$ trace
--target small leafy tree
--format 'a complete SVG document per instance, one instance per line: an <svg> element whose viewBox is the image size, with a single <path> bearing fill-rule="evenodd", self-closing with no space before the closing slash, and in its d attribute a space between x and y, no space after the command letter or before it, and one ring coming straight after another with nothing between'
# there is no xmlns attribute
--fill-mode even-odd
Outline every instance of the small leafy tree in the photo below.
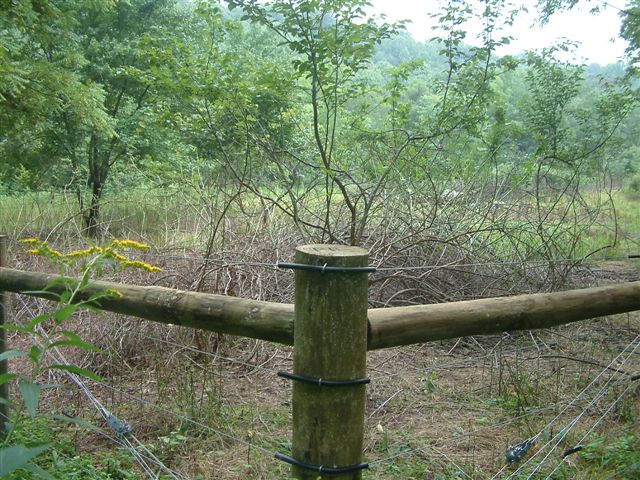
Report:
<svg viewBox="0 0 640 480"><path fill-rule="evenodd" d="M368 17L365 9L371 4L364 0L316 0L276 1L265 4L252 0L226 0L229 8L242 8L244 18L267 27L277 35L292 53L291 65L296 74L299 85L309 96L301 99L309 102L309 120L301 120L308 125L313 152L301 152L290 145L285 148L276 148L270 143L262 150L276 163L285 163L290 160L304 171L302 189L295 188L296 179L290 176L291 168L278 172L285 190L284 195L267 195L268 199L293 218L297 224L320 232L322 240L356 243L360 243L371 207L371 200L380 194L382 184L392 169L390 164L381 180L372 185L366 183L359 174L363 163L345 143L351 120L347 112L348 102L359 101L367 92L366 85L358 75L368 66L378 44L398 31L401 26L377 22L376 18ZM346 211L347 233L341 232L342 206ZM404 148L400 147L391 156L395 158ZM310 200L311 206L305 206L304 200ZM307 132L302 131L302 137L306 138ZM254 184L252 191L259 191Z"/></svg>
<svg viewBox="0 0 640 480"><path fill-rule="evenodd" d="M81 308L97 311L101 299L122 295L116 290L97 291L84 300L80 298L89 285L91 276L99 273L106 264L156 271L160 269L141 261L130 260L122 254L127 249L147 250L145 245L129 240L115 240L106 247L96 246L64 254L51 248L46 242L31 238L21 241L30 246L29 253L47 257L60 268L60 275L45 287L43 293L57 302L56 308L49 312L38 315L26 324L6 324L0 328L25 334L30 338L30 346L24 350L9 350L0 354L0 360L15 358L27 358L31 369L27 374L7 373L0 376L0 384L14 381L20 394L19 402L11 402L12 412L11 418L3 419L6 435L0 441L0 478L18 470L30 471L44 478L53 478L32 461L41 454L51 448L53 444L35 445L16 444L14 440L15 432L26 419L25 413L30 417L37 417L42 391L59 386L41 382L42 375L50 371L62 371L103 382L102 378L89 370L72 364L52 362L49 354L57 352L60 348L77 348L85 351L100 352L98 348L84 340L66 326L76 311ZM73 280L66 275L68 269L80 261L82 273L79 281ZM64 286L62 293L55 293L51 288Z"/></svg>

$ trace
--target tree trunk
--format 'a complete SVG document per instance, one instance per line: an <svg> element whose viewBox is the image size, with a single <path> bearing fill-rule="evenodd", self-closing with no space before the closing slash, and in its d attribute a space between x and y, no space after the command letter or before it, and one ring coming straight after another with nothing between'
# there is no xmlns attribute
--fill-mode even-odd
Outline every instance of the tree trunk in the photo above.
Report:
<svg viewBox="0 0 640 480"><path fill-rule="evenodd" d="M92 135L89 150L89 171L87 181L87 185L91 190L91 199L88 210L83 214L87 235L93 238L97 238L100 232L99 225L100 211L103 189L106 182L110 165L108 155L106 159L100 154L99 141L94 134Z"/></svg>
<svg viewBox="0 0 640 480"><path fill-rule="evenodd" d="M99 236L99 225L100 207L103 184L98 180L91 180L92 193L90 205L86 214L85 215L85 225L88 236L95 238Z"/></svg>

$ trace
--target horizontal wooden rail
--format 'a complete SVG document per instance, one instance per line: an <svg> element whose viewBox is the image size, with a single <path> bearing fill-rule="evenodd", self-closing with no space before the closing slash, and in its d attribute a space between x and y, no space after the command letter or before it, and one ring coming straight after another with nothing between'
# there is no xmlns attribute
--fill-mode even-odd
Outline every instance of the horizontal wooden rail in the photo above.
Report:
<svg viewBox="0 0 640 480"><path fill-rule="evenodd" d="M155 286L137 286L101 281L91 281L88 288L84 289L78 299L86 299L96 292L112 288L123 295L100 299L100 308L104 310L138 317L167 324L171 324L289 344L293 344L293 305L257 301L219 295L183 291ZM21 292L37 292L30 295L56 300L41 290L58 276L35 272L29 272L6 268L0 268L0 291ZM51 292L60 293L66 289L63 285L58 284L51 288Z"/></svg>
<svg viewBox="0 0 640 480"><path fill-rule="evenodd" d="M369 310L369 350L466 336L499 333L504 331L537 329L550 327L602 316L640 310L640 281L607 286L551 293L541 293L439 304Z"/></svg>
<svg viewBox="0 0 640 480"><path fill-rule="evenodd" d="M630 282L616 285L558 292L502 297L440 304L368 310L368 350L474 335L491 334L506 331L545 328L602 316L640 310L640 282ZM225 296L177 290L152 286L137 286L100 281L92 281L89 288L83 291L83 299L97 291L114 289L122 293L122 297L110 297L101 300L101 309L155 321L288 344L293 344L294 305L256 301ZM0 291L24 292L40 291L57 276L0 267ZM58 294L65 288L59 285L51 289ZM42 292L34 295L51 299L50 295Z"/></svg>

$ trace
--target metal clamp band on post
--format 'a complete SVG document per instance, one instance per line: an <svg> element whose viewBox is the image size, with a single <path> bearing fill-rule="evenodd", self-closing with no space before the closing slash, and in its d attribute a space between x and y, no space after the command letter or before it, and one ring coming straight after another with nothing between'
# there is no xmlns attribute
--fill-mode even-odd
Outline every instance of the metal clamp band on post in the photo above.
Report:
<svg viewBox="0 0 640 480"><path fill-rule="evenodd" d="M283 378L319 386L323 386L336 387L347 386L362 385L370 383L370 378L363 378L348 380L328 380L317 377L312 377L281 371L277 371L277 375Z"/></svg>
<svg viewBox="0 0 640 480"><path fill-rule="evenodd" d="M567 450L562 454L562 457L563 459L572 454L580 451L583 450L584 447L580 445L579 445L575 447Z"/></svg>
<svg viewBox="0 0 640 480"><path fill-rule="evenodd" d="M377 267L342 267L328 266L327 264L321 265L316 265L281 262L277 262L276 267L283 269L303 270L314 271L319 271L322 273L373 273L377 271Z"/></svg>
<svg viewBox="0 0 640 480"><path fill-rule="evenodd" d="M342 467L328 467L321 465L315 465L302 462L284 454L276 453L275 458L295 466L319 473L320 474L341 474L354 472L369 468L369 464L365 463Z"/></svg>

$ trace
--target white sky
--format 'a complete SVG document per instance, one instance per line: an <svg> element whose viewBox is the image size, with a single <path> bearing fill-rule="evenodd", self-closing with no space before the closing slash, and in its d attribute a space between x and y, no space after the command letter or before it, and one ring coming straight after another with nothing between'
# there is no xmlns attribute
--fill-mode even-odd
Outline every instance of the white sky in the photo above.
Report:
<svg viewBox="0 0 640 480"><path fill-rule="evenodd" d="M622 57L627 42L618 38L620 26L620 18L615 7L624 8L625 0L610 0L602 12L595 14L589 13L589 2L585 2L572 10L556 14L544 28L534 25L536 15L535 0L514 0L514 4L527 6L529 12L520 14L514 25L502 35L507 34L513 37L511 44L498 50L498 55L514 54L531 49L538 49L551 45L558 39L563 37L579 42L580 45L573 55L574 60L603 64L614 63ZM411 23L407 25L407 29L417 41L422 41L432 38L435 34L431 27L436 23L428 15L439 11L439 5L445 0L370 0L373 5L373 12L379 14L384 13L387 17L387 21L395 21L403 19L410 19ZM481 28L479 22L471 22L466 41L470 44Z"/></svg>

